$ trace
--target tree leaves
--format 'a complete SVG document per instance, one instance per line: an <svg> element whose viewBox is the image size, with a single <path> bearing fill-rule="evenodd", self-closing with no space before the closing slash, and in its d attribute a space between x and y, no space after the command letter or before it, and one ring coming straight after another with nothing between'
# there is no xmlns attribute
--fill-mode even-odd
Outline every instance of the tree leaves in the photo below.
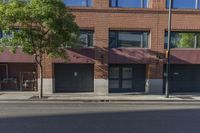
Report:
<svg viewBox="0 0 200 133"><path fill-rule="evenodd" d="M39 54L47 54L51 56L64 56L65 51L66 47L74 47L76 43L77 39L79 35L79 30L77 25L74 21L74 17L67 9L64 4L62 0L10 0L4 3L3 0L0 0L0 29L7 31L11 31L13 36L9 38L4 37L0 39L0 47L4 47L8 45L12 47L12 49L16 49L17 47L21 47L24 52L32 55Z"/></svg>

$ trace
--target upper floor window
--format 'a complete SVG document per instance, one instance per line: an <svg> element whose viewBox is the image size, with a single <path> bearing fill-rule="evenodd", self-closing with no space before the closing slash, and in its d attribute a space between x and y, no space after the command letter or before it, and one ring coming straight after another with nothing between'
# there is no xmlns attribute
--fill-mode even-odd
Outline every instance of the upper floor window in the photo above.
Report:
<svg viewBox="0 0 200 133"><path fill-rule="evenodd" d="M81 32L80 30L79 43L78 45L81 47L85 48L89 47L93 47L93 36L94 32L93 31L83 30Z"/></svg>
<svg viewBox="0 0 200 133"><path fill-rule="evenodd" d="M149 36L149 32L135 31L110 31L109 36L109 46L110 48L125 47L129 47L144 48L148 48L149 38L148 40Z"/></svg>
<svg viewBox="0 0 200 133"><path fill-rule="evenodd" d="M190 32L172 32L171 35L171 48L200 48L200 33ZM165 36L165 48L167 48L168 42L167 44L168 35L166 31Z"/></svg>
<svg viewBox="0 0 200 133"><path fill-rule="evenodd" d="M172 8L175 9L199 9L200 7L200 0L172 0ZM171 0L166 0L166 7L169 8L169 1Z"/></svg>
<svg viewBox="0 0 200 133"><path fill-rule="evenodd" d="M148 8L149 2L149 0L110 0L110 7L114 7L129 8Z"/></svg>
<svg viewBox="0 0 200 133"><path fill-rule="evenodd" d="M68 6L83 6L88 7L92 6L92 0L64 0L65 5Z"/></svg>

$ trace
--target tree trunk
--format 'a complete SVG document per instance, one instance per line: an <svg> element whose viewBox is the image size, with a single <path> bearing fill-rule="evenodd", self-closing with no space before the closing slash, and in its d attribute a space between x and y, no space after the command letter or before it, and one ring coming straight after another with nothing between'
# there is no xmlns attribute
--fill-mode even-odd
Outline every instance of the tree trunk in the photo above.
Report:
<svg viewBox="0 0 200 133"><path fill-rule="evenodd" d="M43 98L43 67L41 61L39 65L40 69L40 82L39 93L39 97L40 99Z"/></svg>
<svg viewBox="0 0 200 133"><path fill-rule="evenodd" d="M36 54L35 56L35 60L37 64L38 67L39 65L39 76L40 78L39 79L40 85L38 85L39 98L41 98L39 99L43 98L43 71L42 58L42 54L40 53L41 54Z"/></svg>

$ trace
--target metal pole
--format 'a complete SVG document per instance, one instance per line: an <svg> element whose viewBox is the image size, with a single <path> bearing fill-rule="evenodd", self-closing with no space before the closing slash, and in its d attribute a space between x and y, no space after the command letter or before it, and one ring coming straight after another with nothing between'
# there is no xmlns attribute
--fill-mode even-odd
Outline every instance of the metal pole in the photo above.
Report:
<svg viewBox="0 0 200 133"><path fill-rule="evenodd" d="M169 0L169 11L168 26L168 44L166 56L167 61L166 66L166 79L165 94L166 98L169 98L169 84L170 70L170 51L171 45L170 47L171 43L171 25L172 11L171 12L172 4L172 0Z"/></svg>
<svg viewBox="0 0 200 133"><path fill-rule="evenodd" d="M199 4L199 0L196 0L196 3L195 8L198 9Z"/></svg>

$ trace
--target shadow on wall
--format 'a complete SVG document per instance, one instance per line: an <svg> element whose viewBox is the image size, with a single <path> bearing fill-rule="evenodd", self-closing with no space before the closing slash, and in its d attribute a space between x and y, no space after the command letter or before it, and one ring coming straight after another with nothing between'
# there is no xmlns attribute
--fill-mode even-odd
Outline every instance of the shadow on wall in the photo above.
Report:
<svg viewBox="0 0 200 133"><path fill-rule="evenodd" d="M10 117L0 118L0 127L1 133L199 133L200 129L199 127L200 119L200 109L190 109L186 110L186 109L181 110L181 109L177 110L173 110L163 110L141 111L119 112L90 113L84 114L45 115L32 116L22 117Z"/></svg>
<svg viewBox="0 0 200 133"><path fill-rule="evenodd" d="M92 48L85 48L81 49L67 49L66 52L67 60L60 58L55 58L53 59L53 63L94 63L95 53L94 49Z"/></svg>
<svg viewBox="0 0 200 133"><path fill-rule="evenodd" d="M96 61L95 60L101 63L102 64L107 64L108 62L112 64L116 63L120 63L127 64L125 63L147 64L165 61L164 56L165 58L165 53L157 52L158 51L153 51L149 49L124 48L110 48L112 49L106 48L96 47L94 48L73 49L68 49L66 54L67 54L70 63L93 63ZM171 59L172 63L181 64L200 64L200 51L198 50L172 50ZM17 50L16 54L12 53L7 49L2 53L0 53L0 62L4 63L9 62L21 62L34 63L35 61L33 56L25 54L19 49ZM58 59L53 59L53 63L62 63L66 62L66 61L60 58L56 58Z"/></svg>
<svg viewBox="0 0 200 133"><path fill-rule="evenodd" d="M95 46L95 48L72 49L68 49L66 54L68 55L68 59L69 63L83 63L81 64L88 63L95 64L95 78L100 79L107 79L108 75L108 65L111 64L153 64L157 65L160 64L164 64L166 60L165 59L165 54L160 52L149 50L151 49L146 49L126 48L113 48L109 49L109 48ZM184 64L188 64L189 62L183 58L180 58L183 56L178 56L175 54L171 56L171 60L173 64L179 64L177 63ZM55 59L54 58L53 63L68 63L61 59ZM177 51L173 52L176 53L176 52Z"/></svg>
<svg viewBox="0 0 200 133"><path fill-rule="evenodd" d="M160 52L154 51L147 49L143 49L121 48L117 48L119 49L111 48L109 54L109 63L114 64L122 63L124 64L128 64L132 63L137 64L153 64L164 63L166 62L165 55L165 54ZM187 64L189 63L187 61L182 59L177 56L171 55L171 59L172 63L176 63Z"/></svg>

